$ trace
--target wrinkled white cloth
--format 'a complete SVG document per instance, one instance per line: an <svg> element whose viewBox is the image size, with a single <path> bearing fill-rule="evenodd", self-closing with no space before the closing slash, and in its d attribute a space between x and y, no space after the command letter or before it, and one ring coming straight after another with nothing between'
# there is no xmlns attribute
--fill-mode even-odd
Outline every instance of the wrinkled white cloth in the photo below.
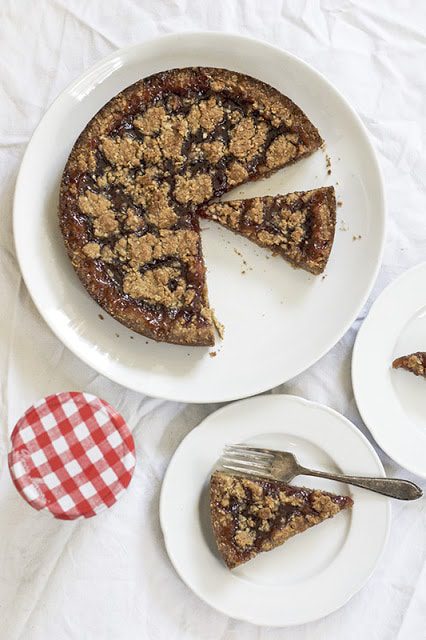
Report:
<svg viewBox="0 0 426 640"><path fill-rule="evenodd" d="M172 455L182 438L217 406L184 405L149 398L124 389L102 377L78 360L55 338L36 311L23 284L15 256L12 233L12 200L16 173L30 136L52 100L69 82L110 51L164 33L197 30L229 31L259 38L293 52L322 72L346 97L364 120L379 157L385 180L389 221L383 265L367 306L343 339L318 364L274 392L290 392L330 405L356 423L371 440L356 409L350 379L351 351L356 333L373 299L396 275L425 258L426 94L426 4L420 1L356 0L141 0L1 0L0 9L0 366L1 378L0 491L0 640L117 640L123 638L147 640L272 640L276 639L423 640L426 636L426 503L393 504L391 536L384 554L368 585L342 609L320 621L292 629L259 628L226 618L199 600L178 578L166 555L159 524L158 505L162 477ZM80 388L109 400L134 428L138 459L134 480L119 504L88 522L59 522L28 507L14 490L8 473L6 455L10 430L27 405L49 393ZM388 473L415 479L379 451Z"/></svg>

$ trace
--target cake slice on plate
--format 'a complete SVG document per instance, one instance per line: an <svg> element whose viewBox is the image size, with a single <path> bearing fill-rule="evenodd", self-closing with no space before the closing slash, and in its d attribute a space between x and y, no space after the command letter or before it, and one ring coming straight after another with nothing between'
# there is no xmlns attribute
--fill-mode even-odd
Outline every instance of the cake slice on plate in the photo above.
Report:
<svg viewBox="0 0 426 640"><path fill-rule="evenodd" d="M399 357L393 361L392 366L395 369L401 368L406 370L412 373L417 376L426 377L426 352L416 352L411 354Z"/></svg>
<svg viewBox="0 0 426 640"><path fill-rule="evenodd" d="M293 486L277 481L230 474L217 470L211 477L210 494L211 521L218 548L227 566L231 569L253 558L261 552L269 551L284 543L290 538L352 506L353 502L350 497L337 495L323 491Z"/></svg>
<svg viewBox="0 0 426 640"><path fill-rule="evenodd" d="M305 192L295 192L284 195L257 197L249 199L214 203L204 207L200 211L202 217L211 219L251 240L259 246L268 248L294 265L317 275L324 271L331 251L335 232L336 214L336 201L333 187L323 187Z"/></svg>

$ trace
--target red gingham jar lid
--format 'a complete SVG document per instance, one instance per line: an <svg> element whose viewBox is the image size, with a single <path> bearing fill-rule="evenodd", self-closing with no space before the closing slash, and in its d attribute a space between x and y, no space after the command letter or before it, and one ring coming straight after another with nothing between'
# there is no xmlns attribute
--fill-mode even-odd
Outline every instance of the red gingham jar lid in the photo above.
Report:
<svg viewBox="0 0 426 640"><path fill-rule="evenodd" d="M12 479L19 493L35 509L48 511L57 518L64 519L88 518L113 505L129 484L135 467L135 450L133 438L123 417L105 401L87 393L73 392L62 392L42 399L29 408L15 426L11 438L12 447L8 457L9 467Z"/></svg>

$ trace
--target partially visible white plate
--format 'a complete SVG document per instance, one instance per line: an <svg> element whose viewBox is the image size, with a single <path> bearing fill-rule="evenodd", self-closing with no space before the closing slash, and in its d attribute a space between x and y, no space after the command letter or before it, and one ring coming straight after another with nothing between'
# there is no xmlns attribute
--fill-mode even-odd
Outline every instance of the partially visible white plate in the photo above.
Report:
<svg viewBox="0 0 426 640"><path fill-rule="evenodd" d="M371 289L381 260L385 219L382 182L376 158L362 123L343 97L318 72L292 55L262 42L228 34L206 33L184 33L164 37L112 53L64 90L46 113L29 144L17 179L14 208L14 230L17 254L25 282L40 313L63 343L90 366L122 385L147 394L187 402L220 402L256 394L282 383L309 367L338 341L352 323ZM210 300L220 321L225 324L225 340L216 346L216 357L210 357L208 349L182 347L155 343L129 331L107 315L100 320L100 309L80 284L66 256L57 221L58 188L62 171L75 139L94 113L120 90L141 78L162 70L189 65L207 65L224 67L253 75L289 95L317 125L326 142L333 173L328 176L325 153L321 151L262 182L253 183L237 191L238 196L274 194L335 183L338 200L344 203L339 209L335 243L325 278L311 276L290 266L211 223L204 223L203 247L207 265Z"/></svg>
<svg viewBox="0 0 426 640"><path fill-rule="evenodd" d="M346 512L293 538L281 547L262 555L230 572L224 565L217 552L210 525L208 491L209 476L226 443L247 442L260 446L292 451L303 465L361 475L384 476L384 470L375 451L358 429L340 414L326 407L294 396L269 395L249 399L229 405L212 414L184 439L171 461L163 482L160 504L160 520L169 557L182 580L203 600L226 615L260 625L281 626L301 624L323 617L345 604L364 584L372 573L387 540L390 518L389 500L376 494L330 481L300 477L293 483L351 495L354 500L353 512Z"/></svg>
<svg viewBox="0 0 426 640"><path fill-rule="evenodd" d="M352 357L352 379L356 401L363 420L382 449L399 464L417 475L426 478L426 381L408 372L392 369L392 361L397 357L418 351L426 351L426 262L405 272L385 289L373 305L357 336Z"/></svg>

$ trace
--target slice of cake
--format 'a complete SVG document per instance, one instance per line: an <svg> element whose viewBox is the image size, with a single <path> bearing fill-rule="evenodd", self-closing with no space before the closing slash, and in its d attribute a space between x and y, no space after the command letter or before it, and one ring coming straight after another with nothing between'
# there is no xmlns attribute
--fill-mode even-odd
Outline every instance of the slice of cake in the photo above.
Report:
<svg viewBox="0 0 426 640"><path fill-rule="evenodd" d="M336 201L333 187L324 187L305 192L297 192L284 195L257 197L251 199L214 203L202 208L200 212L201 216L215 221L247 238L262 247L268 248L288 261L295 266L316 274L323 273L330 254L334 238L336 218Z"/></svg>
<svg viewBox="0 0 426 640"><path fill-rule="evenodd" d="M214 343L214 325L208 299L197 212L197 208L246 181L261 178L312 153L321 146L322 140L315 126L290 99L269 85L248 76L223 69L198 67L169 70L139 81L112 98L90 121L74 145L62 176L59 204L60 226L71 262L87 291L113 317L133 330L156 340L186 345L210 345Z"/></svg>
<svg viewBox="0 0 426 640"><path fill-rule="evenodd" d="M416 352L411 354L399 357L393 361L392 366L395 369L401 368L406 370L412 373L417 376L426 377L426 352Z"/></svg>
<svg viewBox="0 0 426 640"><path fill-rule="evenodd" d="M341 496L326 492L293 486L281 482L228 474L217 470L211 477L210 496L211 521L218 548L227 566L231 569L253 558L261 552L269 551L284 543L291 537L335 515L344 509L352 507L353 501L349 496Z"/></svg>

